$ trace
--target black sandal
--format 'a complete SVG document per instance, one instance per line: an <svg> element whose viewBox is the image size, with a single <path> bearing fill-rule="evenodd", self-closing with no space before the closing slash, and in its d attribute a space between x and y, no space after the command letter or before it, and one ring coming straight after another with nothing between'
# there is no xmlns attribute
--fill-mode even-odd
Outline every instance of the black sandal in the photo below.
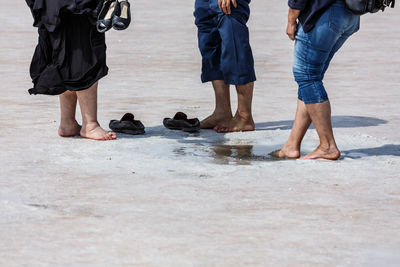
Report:
<svg viewBox="0 0 400 267"><path fill-rule="evenodd" d="M130 113L126 113L122 118L121 120L111 120L109 126L110 129L115 132L127 134L136 135L144 134L145 132L145 128L143 124L139 121L138 120L134 120L134 115Z"/></svg>
<svg viewBox="0 0 400 267"><path fill-rule="evenodd" d="M111 29L113 25L113 18L115 17L116 7L119 6L117 1L115 0L105 0L103 4L103 6L99 14L97 23L96 24L97 30L101 33L103 33Z"/></svg>
<svg viewBox="0 0 400 267"><path fill-rule="evenodd" d="M164 126L169 129L174 130L182 130L186 132L192 133L200 131L200 121L196 118L192 119L188 119L186 114L182 112L177 112L173 119L169 118L165 118L163 121Z"/></svg>
<svg viewBox="0 0 400 267"><path fill-rule="evenodd" d="M116 30L124 30L128 28L131 22L131 17L130 4L127 0L119 2L120 1L116 0L118 1L115 14L112 21L112 27Z"/></svg>

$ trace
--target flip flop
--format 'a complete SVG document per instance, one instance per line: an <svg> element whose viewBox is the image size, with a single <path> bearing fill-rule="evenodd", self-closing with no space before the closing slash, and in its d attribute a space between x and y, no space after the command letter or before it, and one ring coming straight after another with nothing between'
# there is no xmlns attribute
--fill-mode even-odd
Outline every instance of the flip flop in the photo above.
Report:
<svg viewBox="0 0 400 267"><path fill-rule="evenodd" d="M131 113L126 113L122 118L121 120L111 120L109 126L110 129L115 132L133 135L137 135L144 134L145 132L145 128L143 124L139 121L138 120L134 120L134 115Z"/></svg>
<svg viewBox="0 0 400 267"><path fill-rule="evenodd" d="M200 131L200 122L197 118L189 119L188 119L186 114L182 112L178 112L172 119L170 118L165 118L163 121L164 126L169 129L174 130L181 130L187 132L192 133Z"/></svg>

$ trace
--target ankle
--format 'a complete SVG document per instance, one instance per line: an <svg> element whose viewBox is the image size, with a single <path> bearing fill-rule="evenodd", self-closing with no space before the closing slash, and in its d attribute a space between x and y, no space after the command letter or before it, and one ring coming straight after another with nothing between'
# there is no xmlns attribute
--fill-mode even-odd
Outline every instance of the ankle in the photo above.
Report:
<svg viewBox="0 0 400 267"><path fill-rule="evenodd" d="M335 142L322 142L324 143L320 143L319 148L320 149L323 151L329 152L332 151L338 151L338 149Z"/></svg>
<svg viewBox="0 0 400 267"><path fill-rule="evenodd" d="M299 144L296 142L288 141L284 144L283 149L283 150L290 151L300 151L300 144Z"/></svg>
<svg viewBox="0 0 400 267"><path fill-rule="evenodd" d="M73 118L61 118L60 123L60 125L69 125L78 124L75 118L71 119Z"/></svg>
<svg viewBox="0 0 400 267"><path fill-rule="evenodd" d="M252 113L248 111L244 111L238 110L235 115L235 117L239 118L243 120L250 121L250 120L252 121L253 120Z"/></svg>
<svg viewBox="0 0 400 267"><path fill-rule="evenodd" d="M82 124L83 127L96 127L100 125L98 122L99 121L83 121Z"/></svg>
<svg viewBox="0 0 400 267"><path fill-rule="evenodd" d="M215 115L219 117L232 117L232 113L229 109L223 108L216 108L213 113Z"/></svg>

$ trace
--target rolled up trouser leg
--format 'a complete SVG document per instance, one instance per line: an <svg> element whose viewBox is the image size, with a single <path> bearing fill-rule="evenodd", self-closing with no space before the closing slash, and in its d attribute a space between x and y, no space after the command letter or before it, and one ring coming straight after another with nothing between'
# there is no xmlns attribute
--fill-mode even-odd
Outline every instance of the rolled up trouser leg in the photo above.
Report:
<svg viewBox="0 0 400 267"><path fill-rule="evenodd" d="M349 37L359 29L360 18L347 10L343 1L336 1L320 18L312 31L305 33L300 24L296 34L295 53L293 68L294 77L298 84L298 96L300 100L307 104L321 103L328 100L328 96L325 89L322 81L332 59Z"/></svg>
<svg viewBox="0 0 400 267"><path fill-rule="evenodd" d="M232 8L232 15L226 15L219 9L217 0L196 0L195 9L196 24L198 28L199 48L202 55L202 81L206 82L214 80L224 80L226 84L242 85L256 80L254 68L254 62L251 48L249 42L249 32L246 24L250 15L249 0L238 0L238 8Z"/></svg>
<svg viewBox="0 0 400 267"><path fill-rule="evenodd" d="M328 100L328 96L322 81L323 74L325 65L324 62L318 62L310 60L310 54L312 54L312 48L304 42L297 40L295 46L295 57L293 65L293 72L295 79L298 84L298 99L302 101L306 104L311 104L320 103L324 102Z"/></svg>

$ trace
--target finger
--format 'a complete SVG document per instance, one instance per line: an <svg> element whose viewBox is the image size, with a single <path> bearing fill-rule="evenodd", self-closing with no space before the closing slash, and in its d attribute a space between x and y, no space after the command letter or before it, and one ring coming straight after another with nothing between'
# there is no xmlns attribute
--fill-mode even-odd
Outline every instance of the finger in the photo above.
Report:
<svg viewBox="0 0 400 267"><path fill-rule="evenodd" d="M231 14L231 4L229 1L226 6L227 8L227 14Z"/></svg>
<svg viewBox="0 0 400 267"><path fill-rule="evenodd" d="M222 9L222 10L226 15L226 6L224 0L221 5Z"/></svg>
<svg viewBox="0 0 400 267"><path fill-rule="evenodd" d="M288 37L288 38L292 40L292 37L290 31L286 31L286 33Z"/></svg>
<svg viewBox="0 0 400 267"><path fill-rule="evenodd" d="M294 28L292 33L291 36L291 40L293 40L293 42L296 38L297 28Z"/></svg>
<svg viewBox="0 0 400 267"><path fill-rule="evenodd" d="M225 1L222 5L223 11L225 14L228 14L228 11L227 6Z"/></svg>
<svg viewBox="0 0 400 267"><path fill-rule="evenodd" d="M237 4L236 0L232 0L232 3L235 8L237 8Z"/></svg>
<svg viewBox="0 0 400 267"><path fill-rule="evenodd" d="M220 9L223 10L222 7L222 0L218 0L218 4Z"/></svg>

